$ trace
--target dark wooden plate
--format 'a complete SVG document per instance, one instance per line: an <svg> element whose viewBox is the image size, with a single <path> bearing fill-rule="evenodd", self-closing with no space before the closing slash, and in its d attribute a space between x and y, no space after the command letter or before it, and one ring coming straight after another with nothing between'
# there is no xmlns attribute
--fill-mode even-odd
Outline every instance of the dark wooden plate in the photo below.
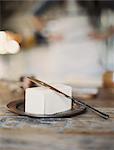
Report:
<svg viewBox="0 0 114 150"><path fill-rule="evenodd" d="M85 112L86 111L86 107L78 105L74 105L73 103L73 106L71 110L69 110L62 112L50 115L43 115L37 114L39 115L28 113L25 112L25 101L23 100L15 100L17 101L13 101L7 104L7 107L10 109L8 110L19 115L32 117L41 118L59 118L63 117L61 118L65 117L63 118L67 117L71 117L79 115Z"/></svg>

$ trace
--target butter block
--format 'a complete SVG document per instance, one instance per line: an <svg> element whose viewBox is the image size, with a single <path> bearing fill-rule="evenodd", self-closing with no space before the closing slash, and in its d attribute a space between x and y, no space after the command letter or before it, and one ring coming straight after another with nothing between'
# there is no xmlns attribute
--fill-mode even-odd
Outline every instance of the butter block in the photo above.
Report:
<svg viewBox="0 0 114 150"><path fill-rule="evenodd" d="M25 112L35 114L44 114L44 99L43 90L38 87L34 87L36 88L27 88L25 94Z"/></svg>
<svg viewBox="0 0 114 150"><path fill-rule="evenodd" d="M25 100L25 112L35 114L53 114L68 110L68 109L72 109L71 108L72 103L70 99L68 99L61 95L57 93L56 92L46 88L39 87L35 87L33 88L28 88L26 89ZM69 86L62 84L50 84L59 90L70 96L72 96L72 88Z"/></svg>

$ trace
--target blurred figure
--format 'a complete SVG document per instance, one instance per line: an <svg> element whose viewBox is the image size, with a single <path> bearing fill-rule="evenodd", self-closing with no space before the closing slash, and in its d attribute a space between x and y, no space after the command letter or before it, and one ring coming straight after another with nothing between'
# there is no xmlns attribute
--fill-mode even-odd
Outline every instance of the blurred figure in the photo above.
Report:
<svg viewBox="0 0 114 150"><path fill-rule="evenodd" d="M40 77L44 76L46 80L66 82L74 83L81 82L83 83L87 81L89 82L94 81L98 84L101 79L102 74L104 70L100 61L101 59L103 51L105 45L104 42L113 32L113 28L106 28L102 27L101 23L103 12L101 8L103 2L95 0L95 1L65 0L66 1L50 0L45 0L34 3L35 7L31 15L31 8L26 14L24 9L21 13L17 13L5 23L10 26L10 29L13 29L19 33L23 35L24 42L30 45L35 42L44 44L45 43L49 43L48 47L40 49L40 47L32 50L26 53L26 56L21 53L19 59L21 59L20 63L24 66L19 65L20 68L24 67L24 73L28 73L33 74ZM14 61L17 61L17 59L13 57L12 62L14 70L15 70ZM104 6L103 10L108 10L109 4L106 9ZM36 38L34 40L34 33ZM43 49L48 50L44 52ZM23 55L23 61L21 60ZM106 32L103 30L106 29ZM33 7L33 5L30 6Z"/></svg>
<svg viewBox="0 0 114 150"><path fill-rule="evenodd" d="M45 15L48 11L53 10L52 13L54 13L55 15L53 8L57 9L55 8L58 7L56 8L61 7L64 5L65 1L64 0L60 1L62 0L43 0L39 5L39 2L37 6L35 6L34 10L35 8L34 13L34 20L35 32L35 36L38 43L42 44L46 44L48 41L48 40L45 35L46 34L43 34L44 29L46 26L47 22L47 18L48 18L49 21L49 16L46 18L46 15Z"/></svg>
<svg viewBox="0 0 114 150"><path fill-rule="evenodd" d="M96 85L101 86L102 79L102 75L104 71L104 67L101 63L101 57L102 59L104 53L105 41L114 35L112 31L111 26L106 28L106 31L102 32L103 28L104 28L102 22L101 24L102 13L104 9L104 11L108 10L113 9L113 5L112 2L106 3L100 2L96 0L94 1L78 1L78 6L75 0L74 4L76 8L75 11L74 15L68 14L70 15L61 15L61 18L53 21L50 21L47 26L47 28L49 32L48 38L50 39L51 45L50 43L49 65L48 71L47 75L49 72L49 79L51 76L51 80L66 81L71 82L73 83L78 81L91 83L92 81L96 81ZM67 0L68 4L71 2Z"/></svg>
<svg viewBox="0 0 114 150"><path fill-rule="evenodd" d="M96 80L96 82L100 80L100 77L103 71L101 66L99 62L102 46L100 42L99 41L95 41L88 35L93 32L94 28L89 23L87 14L77 5L76 1L72 1L72 6L76 8L76 9L73 9L73 11L76 10L73 13L71 5L70 7L71 10L67 10L69 7L66 6L66 7L67 16L66 14L61 15L61 17L51 21L47 24L48 38L49 36L50 45L50 49L48 57L48 62L49 64L47 72L48 79L53 80L51 81L65 82L76 83L78 79L78 81L82 82L81 81L87 82L86 81L90 82L92 80ZM66 1L66 5L71 3L69 2L71 1Z"/></svg>

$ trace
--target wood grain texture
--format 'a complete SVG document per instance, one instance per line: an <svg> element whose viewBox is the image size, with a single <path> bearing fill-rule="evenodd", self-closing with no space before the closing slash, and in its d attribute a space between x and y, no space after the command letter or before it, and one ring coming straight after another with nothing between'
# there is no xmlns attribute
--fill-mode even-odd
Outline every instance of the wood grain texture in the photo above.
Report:
<svg viewBox="0 0 114 150"><path fill-rule="evenodd" d="M92 100L85 100L90 104L91 104L102 111L106 112L110 115L110 119L106 120L103 119L99 117L93 113L89 111L88 111L84 114L71 118L65 118L47 119L49 118L41 119L36 119L28 117L22 116L17 116L16 114L9 112L6 106L7 103L12 100L22 97L22 95L13 95L13 93L7 92L5 94L5 90L3 90L4 94L2 92L2 97L0 97L0 150L108 150L113 150L114 148L114 98L113 91L111 96L107 90L107 95L102 92L99 95L96 99ZM109 99L108 97L109 94Z"/></svg>

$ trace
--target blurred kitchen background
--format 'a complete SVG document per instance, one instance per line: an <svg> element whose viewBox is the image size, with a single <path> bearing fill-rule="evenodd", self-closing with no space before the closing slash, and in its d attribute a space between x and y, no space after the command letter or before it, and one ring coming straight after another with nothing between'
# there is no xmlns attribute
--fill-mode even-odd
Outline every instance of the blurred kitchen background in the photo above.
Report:
<svg viewBox="0 0 114 150"><path fill-rule="evenodd" d="M73 0L5 0L1 0L0 3L0 34L1 41L4 40L4 34L14 40L20 45L20 50L18 46L17 52L13 46L7 46L7 51L0 45L0 79L5 80L18 81L20 77L25 76L32 75L42 80L50 82L61 82L69 84L76 87L102 87L103 85L104 73L108 72L108 80L107 78L107 73L105 77L108 83L113 81L114 59L114 54L113 50L114 46L113 36L114 30L113 28L114 24L114 1L105 1L95 0L91 1Z"/></svg>

